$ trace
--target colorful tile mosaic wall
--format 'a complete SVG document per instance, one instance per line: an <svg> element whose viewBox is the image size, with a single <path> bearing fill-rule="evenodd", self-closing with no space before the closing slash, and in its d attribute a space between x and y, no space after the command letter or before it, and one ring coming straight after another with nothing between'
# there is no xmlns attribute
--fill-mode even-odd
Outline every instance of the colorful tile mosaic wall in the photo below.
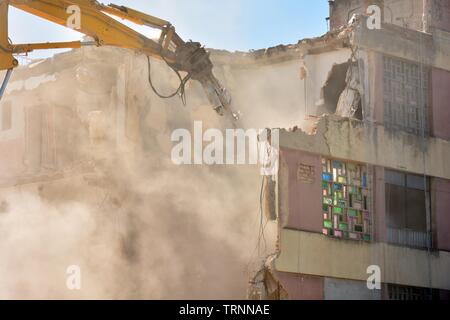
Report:
<svg viewBox="0 0 450 320"><path fill-rule="evenodd" d="M371 241L371 217L369 209L369 191L366 166L353 163L327 159L322 159L322 180L323 202L323 234L344 239Z"/></svg>

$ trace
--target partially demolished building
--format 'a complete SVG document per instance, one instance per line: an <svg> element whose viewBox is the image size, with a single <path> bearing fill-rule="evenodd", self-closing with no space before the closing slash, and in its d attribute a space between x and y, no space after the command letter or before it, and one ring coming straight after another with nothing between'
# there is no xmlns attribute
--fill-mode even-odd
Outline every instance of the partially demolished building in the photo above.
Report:
<svg viewBox="0 0 450 320"><path fill-rule="evenodd" d="M309 61L320 61L322 56L335 61L319 100L307 99L306 107L315 117L323 113L336 113L317 118L309 130L282 130L280 134L280 168L276 181L268 183L266 195L274 205L265 207L267 212L279 220L279 248L253 280L250 294L267 298L324 299L449 299L450 239L449 235L450 175L448 160L450 153L449 106L450 72L450 1L364 1L330 0L330 18L331 32L323 38L301 42L298 46L306 48L306 71L318 67ZM366 8L374 3L381 8L383 22L379 29L370 27ZM346 52L350 64L340 69L341 52ZM315 80L304 71L307 87L316 85ZM350 112L356 106L360 112Z"/></svg>
<svg viewBox="0 0 450 320"><path fill-rule="evenodd" d="M123 49L85 47L16 69L0 108L0 231L9 240L1 243L15 251L0 250L4 254L0 274L4 274L0 298L238 298L269 299L417 299L448 298L450 289L450 165L450 103L450 3L446 0L330 0L330 31L322 37L303 40L296 44L243 53L211 50L215 74L232 94L235 107L242 112L242 128L293 128L280 130L280 166L276 177L265 177L260 200L259 171L253 167L176 167L170 160L172 130L191 127L194 120L202 120L205 127L224 129L229 125L212 112L198 84L188 83L186 108L179 100L161 100L149 90L147 58ZM261 203L263 211L277 233L262 257L264 262L258 273L246 274L244 269L254 250L254 214ZM65 285L65 267L78 263L88 275L81 292L67 292ZM160 63L152 60L154 76L159 76L158 87L167 92L178 85L178 78ZM51 213L51 218L62 222L49 227L35 224L39 210L52 211L55 207L60 214ZM368 28L367 7L375 4L381 11L381 28ZM26 193L39 196L40 202L25 203L31 198L17 195ZM9 230L12 222L18 222L19 237ZM23 218L17 213L36 210L32 217ZM41 257L27 267L28 256ZM70 233L67 220L76 225Z"/></svg>

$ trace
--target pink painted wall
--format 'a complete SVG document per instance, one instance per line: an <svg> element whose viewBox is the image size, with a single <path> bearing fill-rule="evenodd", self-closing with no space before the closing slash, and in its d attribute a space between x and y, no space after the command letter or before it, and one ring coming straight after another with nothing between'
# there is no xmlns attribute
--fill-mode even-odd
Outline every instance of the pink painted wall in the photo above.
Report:
<svg viewBox="0 0 450 320"><path fill-rule="evenodd" d="M324 300L324 277L311 276L307 275L290 273L280 272L276 272L276 276L282 285L284 289L288 292L288 296L290 300Z"/></svg>
<svg viewBox="0 0 450 320"><path fill-rule="evenodd" d="M280 153L282 161L286 163L288 172L288 204L289 216L285 227L298 230L316 232L321 233L323 224L322 209L322 179L321 175L322 171L320 156L292 149L282 148ZM297 172L299 164L301 164L314 167L314 178L312 183L303 181L297 179Z"/></svg>
<svg viewBox="0 0 450 320"><path fill-rule="evenodd" d="M450 31L450 0L425 0L425 7L429 6L431 13L430 26L433 28L439 29L447 31Z"/></svg>
<svg viewBox="0 0 450 320"><path fill-rule="evenodd" d="M435 247L440 250L450 251L450 180L446 180L438 178L432 178L432 205L434 232Z"/></svg>
<svg viewBox="0 0 450 320"><path fill-rule="evenodd" d="M373 113L373 117L377 123L384 123L384 105L383 96L384 92L383 88L384 84L384 73L383 58L382 54L375 52L369 52L369 62L368 66L369 70L369 85L370 107Z"/></svg>
<svg viewBox="0 0 450 320"><path fill-rule="evenodd" d="M431 117L432 132L435 137L450 140L450 72L448 71L437 69L432 69L431 76L432 90L431 94L432 98Z"/></svg>

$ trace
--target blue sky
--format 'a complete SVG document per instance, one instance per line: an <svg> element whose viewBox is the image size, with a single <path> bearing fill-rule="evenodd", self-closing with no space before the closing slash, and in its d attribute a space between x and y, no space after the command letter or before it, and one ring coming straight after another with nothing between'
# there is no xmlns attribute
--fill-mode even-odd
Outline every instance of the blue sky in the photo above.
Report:
<svg viewBox="0 0 450 320"><path fill-rule="evenodd" d="M321 35L327 31L327 25L325 19L328 15L328 1L323 0L177 0L113 0L114 4L124 5L159 17L168 20L177 28L177 32L186 40L190 39L201 42L208 47L231 50L241 50L258 49L281 44L295 43L302 38ZM10 8L10 37L14 43L61 41L79 40L82 35L74 31L56 25L13 8ZM46 57L55 52L42 52L31 53L30 58ZM137 28L137 30L144 33L148 36L155 36L154 31Z"/></svg>

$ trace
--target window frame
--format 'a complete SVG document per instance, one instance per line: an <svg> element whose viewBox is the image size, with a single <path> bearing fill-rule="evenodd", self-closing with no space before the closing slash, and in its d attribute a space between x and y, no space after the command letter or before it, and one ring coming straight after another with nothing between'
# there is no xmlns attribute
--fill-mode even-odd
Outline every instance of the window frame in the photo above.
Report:
<svg viewBox="0 0 450 320"><path fill-rule="evenodd" d="M369 183L369 168L367 164L363 164L350 161L345 161L329 158L322 158L322 204L323 226L322 233L331 237L348 240L365 241L369 242L373 240L373 231L371 197L371 189Z"/></svg>

